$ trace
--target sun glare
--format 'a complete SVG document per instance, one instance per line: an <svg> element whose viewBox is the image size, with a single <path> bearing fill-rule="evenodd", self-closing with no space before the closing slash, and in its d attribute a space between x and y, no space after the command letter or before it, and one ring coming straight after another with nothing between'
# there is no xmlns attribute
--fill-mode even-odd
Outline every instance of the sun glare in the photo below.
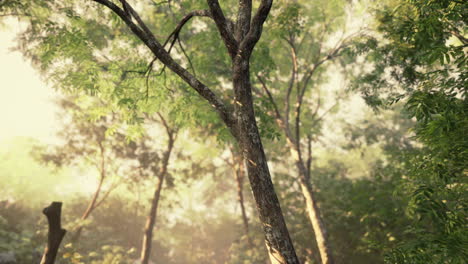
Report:
<svg viewBox="0 0 468 264"><path fill-rule="evenodd" d="M28 62L23 57L20 53L11 51L14 44L16 34L19 30L19 23L9 22L7 28L0 32L0 78L1 82L0 89L0 141L9 141L18 136L31 137L47 142L53 141L57 123L55 116L55 107L52 100L56 93L41 80L39 76Z"/></svg>

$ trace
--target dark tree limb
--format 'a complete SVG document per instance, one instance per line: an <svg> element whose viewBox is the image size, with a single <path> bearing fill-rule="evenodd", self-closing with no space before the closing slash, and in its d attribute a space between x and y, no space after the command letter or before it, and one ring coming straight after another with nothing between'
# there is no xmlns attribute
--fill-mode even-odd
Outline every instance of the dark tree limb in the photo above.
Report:
<svg viewBox="0 0 468 264"><path fill-rule="evenodd" d="M245 58L249 58L256 44L260 38L263 30L263 25L267 18L271 8L273 0L262 0L258 8L256 13L253 18L248 32L242 41L239 45L239 52L238 50L239 55Z"/></svg>
<svg viewBox="0 0 468 264"><path fill-rule="evenodd" d="M210 103L210 104L217 112L226 125L231 129L231 133L237 138L237 133L236 124L232 112L218 96L209 88L183 67L174 60L164 48L162 45L149 30L145 30L146 26L143 27L144 23L141 19L137 19L140 26L136 25L126 12L113 3L108 0L92 0L109 8L113 12L121 18L131 30L152 52L162 63L185 81L189 85L201 96ZM136 20L136 12L132 9L128 3L125 3L126 7Z"/></svg>
<svg viewBox="0 0 468 264"><path fill-rule="evenodd" d="M65 236L66 230L61 227L61 212L62 202L53 202L51 205L43 209L43 214L47 216L49 226L48 237L48 241L40 264L54 264L55 260L60 244L64 236Z"/></svg>
<svg viewBox="0 0 468 264"><path fill-rule="evenodd" d="M173 32L170 34L163 46L166 46L172 37L173 39L174 42L176 38L177 39L180 32L184 25L192 18L196 16L205 17L212 17L210 11L206 10L194 10L196 11L192 11L184 16L177 25Z"/></svg>
<svg viewBox="0 0 468 264"><path fill-rule="evenodd" d="M234 37L232 30L229 26L229 22L226 18L219 4L218 0L207 0L208 5L211 12L212 17L215 22L219 32L226 47L232 59L236 55L238 47L238 44Z"/></svg>
<svg viewBox="0 0 468 264"><path fill-rule="evenodd" d="M235 33L235 37L237 41L242 41L242 40L248 32L250 28L251 15L252 9L252 0L239 0L239 9L236 24Z"/></svg>

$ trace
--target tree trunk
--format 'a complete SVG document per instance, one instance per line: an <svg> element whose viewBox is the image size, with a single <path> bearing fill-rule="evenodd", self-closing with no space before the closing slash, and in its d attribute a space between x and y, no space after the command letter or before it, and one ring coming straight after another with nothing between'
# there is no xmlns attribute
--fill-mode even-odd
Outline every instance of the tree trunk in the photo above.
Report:
<svg viewBox="0 0 468 264"><path fill-rule="evenodd" d="M43 213L47 218L49 227L48 234L48 241L42 258L40 264L54 264L58 250L61 242L64 236L65 236L66 230L61 227L61 212L62 202L53 202L51 205L43 209Z"/></svg>
<svg viewBox="0 0 468 264"><path fill-rule="evenodd" d="M287 142L291 150L292 155L295 160L295 164L298 171L299 183L304 198L306 202L306 206L308 217L313 229L322 264L334 264L331 247L327 236L327 232L320 213L320 209L314 196L314 193L307 167L305 166L298 148L298 142L294 140L290 132L281 122L281 120L277 120L279 126L283 128L285 132Z"/></svg>
<svg viewBox="0 0 468 264"><path fill-rule="evenodd" d="M150 259L152 246L153 232L154 227L156 222L157 215L157 211L163 184L167 173L167 168L172 150L174 141L171 134L169 134L168 148L164 154L162 162L162 166L158 176L159 181L157 185L153 196L150 210L145 226L140 261L141 259L141 264L148 264Z"/></svg>
<svg viewBox="0 0 468 264"><path fill-rule="evenodd" d="M296 165L299 172L299 182L301 190L306 202L307 213L313 229L322 264L333 264L334 262L332 257L332 253L330 244L328 240L326 229L321 216L319 208L315 199L313 189L309 179L307 175L307 170L304 164L300 160L296 160Z"/></svg>
<svg viewBox="0 0 468 264"><path fill-rule="evenodd" d="M243 190L243 184L245 177L245 170L244 161L241 155L237 152L233 152L233 163L235 171L235 176L237 187L237 196L238 200L241 210L242 218L244 229L245 234L246 234L248 245L251 247L255 246L254 245L250 236L249 231L249 225L247 216L244 203Z"/></svg>
<svg viewBox="0 0 468 264"><path fill-rule="evenodd" d="M80 220L84 221L85 220L89 217L92 212L96 207L95 206L100 195L105 176L101 174L101 176L97 187L93 195L92 199L89 203L87 208L81 217ZM77 229L74 233L71 240L74 244L78 242L82 232L83 228L84 228L82 224L80 224Z"/></svg>
<svg viewBox="0 0 468 264"><path fill-rule="evenodd" d="M269 253L270 259L273 264L298 264L299 262L297 257L284 220L282 212L270 175L266 158L256 122L253 106L251 87L249 73L249 60L240 54L233 59L233 82L235 94L238 135L238 139L247 168L249 180L265 235L265 241Z"/></svg>

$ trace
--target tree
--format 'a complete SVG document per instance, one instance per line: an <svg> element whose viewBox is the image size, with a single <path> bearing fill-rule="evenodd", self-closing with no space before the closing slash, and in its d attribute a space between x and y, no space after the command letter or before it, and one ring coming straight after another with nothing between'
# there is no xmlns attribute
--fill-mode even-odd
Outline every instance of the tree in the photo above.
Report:
<svg viewBox="0 0 468 264"><path fill-rule="evenodd" d="M150 173L155 174L158 181L156 185L151 203L150 211L148 215L145 227L140 260L142 264L148 264L151 254L151 250L153 235L153 231L156 221L159 201L164 181L168 173L168 167L171 154L173 149L177 134L177 129L170 126L161 114L158 113L159 118L166 131L168 139L166 148L159 160L149 156L152 152L144 151L148 149L148 148L143 141L140 147L143 151L138 159L141 165L140 170L145 168L150 170ZM159 167L157 164L160 159Z"/></svg>
<svg viewBox="0 0 468 264"><path fill-rule="evenodd" d="M310 2L293 1L279 5L274 11L279 14L273 25L274 31L265 37L263 41L268 41L278 49L268 60L263 58L255 60L257 72L255 73L257 88L254 90L263 101L264 112L270 116L276 123L295 164L297 176L295 178L301 187L301 192L304 198L308 216L313 229L322 263L334 263L333 256L333 248L327 234L326 227L320 212L319 202L316 197L313 184L313 172L311 168L313 147L321 133L321 127L325 116L336 107L341 98L337 96L331 100L324 95L331 92L323 90L322 85L327 83L327 71L332 71L336 75L336 68L332 68L333 63L346 65L352 62L352 57L348 56L347 51L354 43L361 33L347 33L344 23L346 18L345 9L353 7L344 1L331 2L327 1L318 1ZM344 87L336 89L341 94L345 94ZM342 37L336 38L336 33L341 33ZM326 44L333 39L334 45ZM276 72L273 65L278 65Z"/></svg>
<svg viewBox="0 0 468 264"><path fill-rule="evenodd" d="M62 240L66 233L66 230L61 227L61 210L62 202L54 202L49 206L43 209L43 214L47 216L49 226L48 237L48 242L41 261L41 264L54 264L60 244Z"/></svg>
<svg viewBox="0 0 468 264"><path fill-rule="evenodd" d="M75 165L87 163L92 165L97 171L99 176L97 186L87 207L83 213L80 220L82 222L87 220L95 209L99 206L118 185L118 181L108 184L107 190L103 192L104 185L109 179L122 172L122 167L116 165L126 158L123 154L126 146L125 134L115 131L110 135L107 130L114 126L116 121L116 116L103 116L99 114L93 117L98 120L92 121L92 116L89 108L80 106L73 99L60 99L58 102L64 111L61 116L64 123L64 129L57 134L65 141L63 144L51 147L37 146L33 153L41 161L47 163L51 163L58 167L62 167L68 165ZM76 243L79 239L84 226L81 222L74 231L72 239Z"/></svg>
<svg viewBox="0 0 468 264"><path fill-rule="evenodd" d="M108 8L112 13L99 9L94 5L84 6L87 11L95 9L95 13L115 20L116 15L151 52L156 59L173 72L210 104L238 143L247 166L248 175L265 235L265 240L272 263L298 263L292 242L289 235L271 179L255 116L250 78L250 60L253 50L261 36L264 24L272 5L272 0L262 0L254 14L251 0L239 0L238 5L237 18L235 22L225 16L224 12L217 0L207 0L208 9L191 11L185 15L171 35L174 43L187 21L192 17L203 16L211 18L214 22L223 42L231 61L231 68L230 73L232 80L233 94L234 101L228 105L211 89L174 59L170 52L170 48L166 49L135 9L125 0L120 1L119 6L109 0L96 0L97 3ZM30 11L31 6L38 7L43 11L52 10L58 14L65 11L65 18L72 24L63 24L58 21L49 21L55 18L42 14L36 24L32 23L31 29L43 29L39 32L29 31L33 34L38 33L35 38L37 42L28 44L42 46L53 31L57 30L63 33L60 42L64 49L47 45L49 50L41 54L47 56L50 61L41 61L43 70L48 70L46 65L59 57L78 58L76 67L92 67L88 70L102 70L98 64L94 63L86 64L85 60L92 61L95 55L89 45L98 44L97 48L106 46L106 41L98 43L85 37L77 32L95 34L99 31L93 30L84 31L75 21L79 20L84 21L76 13L83 9L74 7L74 3L66 1L41 2L24 4L11 1L9 6L27 8L23 13ZM81 13L82 17L88 17L86 21L108 33L108 24L101 24L87 14ZM96 78L88 87L95 90L96 80L103 79L93 74L85 78ZM63 70L54 75L59 78L64 75ZM106 68L104 75L113 69ZM35 57L34 52L29 51L31 56ZM72 31L67 30L67 26L71 26ZM69 46L66 39L70 40ZM72 33L75 29L79 31Z"/></svg>
<svg viewBox="0 0 468 264"><path fill-rule="evenodd" d="M468 255L466 248L467 239L466 226L466 175L467 145L463 135L467 128L466 115L467 103L466 95L467 65L466 48L468 43L465 36L467 23L465 13L467 2L445 0L443 1L397 1L388 3L378 14L380 31L386 42L376 42L367 55L374 63L373 69L362 78L358 79L357 86L374 106L381 107L402 100L409 118L415 118L416 122L414 130L415 136L423 145L421 151L408 157L405 168L408 175L407 180L401 186L409 200L406 209L408 216L414 221L406 230L413 238L402 242L391 250L386 257L387 263L463 263Z"/></svg>

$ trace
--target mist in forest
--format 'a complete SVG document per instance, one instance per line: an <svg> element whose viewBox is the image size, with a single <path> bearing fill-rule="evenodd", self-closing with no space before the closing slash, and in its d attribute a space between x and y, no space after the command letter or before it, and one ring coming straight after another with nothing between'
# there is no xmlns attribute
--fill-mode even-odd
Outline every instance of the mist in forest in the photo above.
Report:
<svg viewBox="0 0 468 264"><path fill-rule="evenodd" d="M2 0L0 6L0 264L52 263L115 264L183 264L187 263L228 264L389 264L464 263L468 257L466 218L467 104L466 100L467 4L462 1L419 1L399 0L379 1L239 0L175 1L49 0Z"/></svg>

